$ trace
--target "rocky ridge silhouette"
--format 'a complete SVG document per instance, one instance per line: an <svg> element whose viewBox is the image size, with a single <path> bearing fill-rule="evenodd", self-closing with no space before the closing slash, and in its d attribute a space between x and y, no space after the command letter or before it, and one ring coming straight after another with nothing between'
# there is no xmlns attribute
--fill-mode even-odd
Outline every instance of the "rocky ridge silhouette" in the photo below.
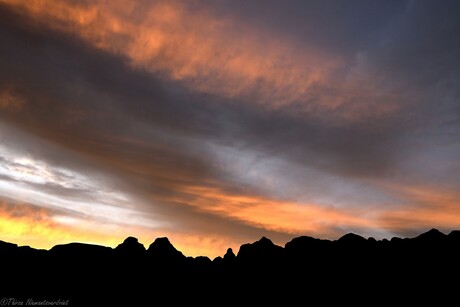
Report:
<svg viewBox="0 0 460 307"><path fill-rule="evenodd" d="M208 257L186 257L172 245L168 238L157 238L147 249L133 237L129 237L115 248L89 244L75 243L57 245L49 250L39 250L6 242L0 241L0 258L3 264L2 275L7 282L0 291L9 295L33 295L70 298L75 304L96 297L102 300L100 304L147 299L152 291L161 297L172 290L188 297L203 300L198 294L204 291L235 297L253 294L252 289L258 286L271 295L268 301L281 297L307 292L312 298L326 288L337 293L355 288L370 294L388 290L390 283L392 292L397 293L408 285L415 286L420 290L428 286L433 291L433 282L443 280L446 275L458 277L460 253L460 231L453 231L447 235L435 229L413 238L394 238L377 241L373 238L366 239L356 234L347 234L334 241L317 239L305 236L294 238L282 248L263 236L259 241L242 245L236 255L230 247L223 257L217 257L211 261Z"/></svg>

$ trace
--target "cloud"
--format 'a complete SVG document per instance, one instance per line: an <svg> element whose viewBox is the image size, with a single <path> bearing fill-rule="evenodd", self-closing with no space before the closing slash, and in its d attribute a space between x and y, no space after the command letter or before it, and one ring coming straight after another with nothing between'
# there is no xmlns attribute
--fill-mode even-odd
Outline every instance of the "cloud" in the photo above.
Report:
<svg viewBox="0 0 460 307"><path fill-rule="evenodd" d="M19 202L66 212L60 223L78 220L82 228L86 218L122 227L127 235L134 229L148 240L155 234L166 234L187 250L211 251L212 241L225 251L225 242L234 247L266 235L281 245L294 235L309 234L332 238L349 231L381 237L419 227L422 219L438 209L458 216L452 201L440 197L428 206L423 198L410 196L391 187L427 186L446 191L458 189L459 96L458 25L453 1L445 4L392 2L375 5L360 2L331 5L319 1L279 3L216 2L84 1L0 1L0 50L0 97L1 195ZM426 219L444 225L455 226L455 218ZM415 216L409 223L406 215Z"/></svg>
<svg viewBox="0 0 460 307"><path fill-rule="evenodd" d="M36 156L26 152L6 147L0 140L0 176L0 188L1 194L22 202L32 202L36 205L46 208L64 210L74 215L102 221L109 221L113 223L139 225L155 226L154 220L147 221L140 214L133 209L131 204L132 200L129 194L116 191L112 185L102 181L104 174L95 171L91 177L78 171L53 165L45 160L41 160ZM4 136L5 130L10 133L15 131L2 125L3 130L0 136ZM24 141L20 133L16 133L16 142ZM58 146L47 150L59 151ZM127 216L131 217L127 221L123 218Z"/></svg>
<svg viewBox="0 0 460 307"><path fill-rule="evenodd" d="M25 102L21 97L16 94L15 94L13 89L8 87L5 87L0 93L0 109L8 111L17 111L21 110Z"/></svg>
<svg viewBox="0 0 460 307"><path fill-rule="evenodd" d="M378 81L374 82L366 76L359 80L343 72L348 69L348 65L340 54L308 44L299 45L272 31L265 31L247 20L227 17L206 6L188 4L182 1L134 2L128 5L124 2L112 2L82 3L64 2L57 5L44 1L5 1L13 7L28 13L40 23L57 30L76 35L96 48L125 57L136 69L145 69L156 74L162 74L173 80L179 81L191 90L215 95L233 102L250 103L271 111L281 111L293 116L333 117L336 123L355 121L364 116L379 117L392 114L405 102L390 88L381 87Z"/></svg>
<svg viewBox="0 0 460 307"><path fill-rule="evenodd" d="M188 203L193 206L197 207L199 211L210 212L232 219L236 219L249 224L258 226L267 230L274 230L295 235L303 233L308 233L322 236L323 237L333 237L338 234L331 232L331 227L360 228L369 227L370 222L363 218L360 218L357 212L344 212L339 209L325 208L320 205L314 204L297 204L286 201L278 201L254 195L247 195L241 194L233 195L217 190L198 186L196 187L188 187L187 194L189 199Z"/></svg>
<svg viewBox="0 0 460 307"><path fill-rule="evenodd" d="M167 134L170 139L174 138L173 134L196 134L222 142L233 143L236 138L244 146L254 147L258 150L284 154L287 159L295 159L302 163L307 162L334 172L379 175L386 172L391 165L395 153L390 149L399 146L399 138L412 124L403 113L393 117L384 116L378 118L366 116L357 109L366 109L373 112L387 106L378 90L379 84L364 84L362 92L359 87L362 80L372 80L374 70L364 69L367 73L363 75L364 56L357 58L357 69L351 71L348 84L337 86L334 82L326 95L333 99L347 99L354 107L337 106L331 114L322 112L327 117L319 121L314 118L293 118L290 114L266 112L263 108L254 107L245 97L237 100L243 104L229 106L219 97L195 93L177 83L167 83L148 74L130 71L119 58L89 50L54 33L45 32L41 37L47 49L53 50L53 59L47 54L31 54L32 63L56 63L50 67L54 75L68 74L65 69L70 69L72 82L67 83L64 90L58 91L49 84L41 84L40 88L50 88L47 94L53 93L52 99L38 103L36 90L32 93L35 101L28 120L29 124L38 118L42 118L58 126L52 131L62 131L64 126L71 129L73 134L83 133L77 125L86 127L99 133L98 143L116 130L127 138L139 138L140 130L146 139ZM357 123L345 126L339 124L347 116L359 119ZM59 115L50 118L49 114L40 115L44 106L49 110L58 111ZM78 139L73 138L70 146L82 147ZM397 104L406 97L390 100L390 105ZM143 120L144 126L126 119ZM350 88L352 93L341 92L343 87ZM298 113L296 107L287 112ZM360 100L352 99L357 95L361 95ZM61 91L68 93L63 98ZM162 133L157 129L168 129ZM104 75L105 70L113 72ZM28 69L24 74L31 75ZM60 102L66 100L65 106ZM288 152L283 148L291 148Z"/></svg>
<svg viewBox="0 0 460 307"><path fill-rule="evenodd" d="M392 187L406 198L406 204L392 210L385 212L380 216L379 221L382 227L390 230L397 235L403 236L407 237L428 229L435 228L447 231L460 228L460 209L458 205L460 200L460 193L441 187L422 185L424 186L414 186Z"/></svg>

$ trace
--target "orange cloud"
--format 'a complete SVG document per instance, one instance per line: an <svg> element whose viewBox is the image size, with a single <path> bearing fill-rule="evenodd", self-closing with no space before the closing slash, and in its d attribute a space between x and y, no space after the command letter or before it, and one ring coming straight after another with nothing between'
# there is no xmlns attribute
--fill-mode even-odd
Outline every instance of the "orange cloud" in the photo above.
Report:
<svg viewBox="0 0 460 307"><path fill-rule="evenodd" d="M168 200L180 203L187 202L199 211L211 213L268 230L288 233L294 235L311 235L323 238L335 239L343 234L343 229L356 229L361 231L374 233L379 237L404 231L437 227L443 229L460 229L460 193L425 186L418 187L401 185L397 186L383 185L382 187L399 196L403 199L395 206L380 206L370 209L365 207L337 208L330 206L311 203L298 203L285 200L276 200L261 196L245 194L233 194L213 187L195 186L190 186L183 188L181 196ZM286 242L276 242L281 245ZM183 195L187 195L186 199Z"/></svg>
<svg viewBox="0 0 460 307"><path fill-rule="evenodd" d="M313 204L299 204L294 202L284 201L279 201L259 196L231 194L215 188L199 186L190 186L185 188L183 192L187 194L187 203L193 206L200 211L213 213L224 217L241 221L253 226L260 227L269 230L282 232L297 235L302 234L315 235L332 238L337 236L340 228L373 228L373 221L367 218L365 211L356 209L349 209L345 210ZM175 199L179 204L184 201L183 197Z"/></svg>
<svg viewBox="0 0 460 307"><path fill-rule="evenodd" d="M316 204L302 204L286 201L279 201L255 195L230 193L216 188L197 186L187 186L174 196L170 196L164 201L191 204L197 211L209 213L235 220L264 229L297 235L311 235L323 238L335 239L343 234L341 229L360 229L364 231L382 231L391 233L436 227L447 229L458 229L460 225L460 197L459 193L442 191L425 187L395 187L401 195L405 195L410 203L396 208L385 208L369 211L365 209L324 207ZM140 226L121 225L79 216L21 203L8 203L4 201L0 203L0 240L12 242L22 245L48 249L54 245L72 242L82 242L115 247L128 236L135 236L147 247L155 238L167 236L176 247L188 256L206 255L212 258L223 255L228 247L232 247L236 252L243 241L230 235L201 233L199 229L191 233L169 228L151 228ZM287 242L278 242L274 242L282 245Z"/></svg>
<svg viewBox="0 0 460 307"><path fill-rule="evenodd" d="M0 0L19 10L28 14L46 26L76 35L97 48L125 57L134 67L160 73L195 90L228 98L243 98L262 107L274 110L282 110L296 116L307 113L319 115L334 112L343 120L351 121L366 115L382 116L396 111L401 101L398 97L381 89L377 82L359 69L352 70L345 81L337 77L346 64L341 57L305 44L300 44L255 27L245 21L216 14L212 10L202 7L193 7L182 1L168 1L142 2L117 0L111 1L95 1L85 5L77 2L32 0Z"/></svg>
<svg viewBox="0 0 460 307"><path fill-rule="evenodd" d="M391 186L392 189L406 198L409 204L399 206L395 209L389 210L380 216L380 223L382 228L397 230L426 229L435 227L449 229L460 229L460 193L430 186Z"/></svg>

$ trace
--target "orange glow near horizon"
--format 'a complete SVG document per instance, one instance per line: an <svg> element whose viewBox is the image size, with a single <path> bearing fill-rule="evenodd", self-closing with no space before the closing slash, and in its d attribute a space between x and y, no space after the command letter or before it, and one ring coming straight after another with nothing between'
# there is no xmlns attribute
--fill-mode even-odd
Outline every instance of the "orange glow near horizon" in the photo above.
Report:
<svg viewBox="0 0 460 307"><path fill-rule="evenodd" d="M83 219L63 214L56 214L44 208L26 204L14 204L14 209L5 201L0 203L0 230L1 236L0 240L16 244L20 246L29 246L39 249L49 249L56 245L76 242L108 246L114 248L129 236L134 236L147 248L158 237L168 237L173 245L187 256L207 256L212 259L218 256L223 256L228 247L232 247L237 250L239 242L235 241L230 237L226 238L183 233L170 230L154 229L116 225L88 219Z"/></svg>
<svg viewBox="0 0 460 307"><path fill-rule="evenodd" d="M254 197L245 195L229 195L216 190L200 187L191 187L188 191L189 195L195 195L196 199L189 202L198 210L222 216L229 219L233 219L269 230L291 233L293 237L299 235L317 236L322 238L337 239L340 233L331 231L331 227L350 227L358 229L390 229L403 231L411 228L428 229L435 226L453 229L460 227L460 212L457 206L459 199L458 195L448 195L422 189L408 188L403 189L411 199L426 204L422 206L411 205L401 209L385 209L374 212L372 216L366 215L365 212L325 208L315 205L298 204ZM212 258L223 255L228 247L232 247L236 253L240 245L248 242L239 241L229 236L191 234L169 229L149 229L140 227L113 225L94 220L82 219L76 217L53 213L47 209L25 204L16 204L13 209L4 201L0 206L0 233L2 233L2 240L20 245L28 245L35 248L48 249L55 245L78 242L116 247L128 236L135 236L147 248L155 238L165 236L169 238L174 246L188 256L207 256ZM283 246L286 242L275 242Z"/></svg>
<svg viewBox="0 0 460 307"><path fill-rule="evenodd" d="M15 204L14 210L9 209L5 202L0 205L0 231L2 234L2 239L20 245L29 245L35 248L48 249L57 244L61 244L73 242L80 242L97 244L103 242L109 246L119 243L115 237L108 233L99 232L97 227L84 229L81 225L71 225L68 223L74 223L79 220L73 218L71 219L60 216L53 216L50 212L43 208L24 204ZM87 223L92 224L88 220Z"/></svg>

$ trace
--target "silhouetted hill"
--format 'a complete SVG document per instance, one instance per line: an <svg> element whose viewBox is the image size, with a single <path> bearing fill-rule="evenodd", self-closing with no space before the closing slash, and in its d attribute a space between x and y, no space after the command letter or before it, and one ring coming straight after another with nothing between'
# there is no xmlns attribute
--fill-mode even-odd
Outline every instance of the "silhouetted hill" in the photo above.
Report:
<svg viewBox="0 0 460 307"><path fill-rule="evenodd" d="M18 245L16 244L11 243L2 241L0 241L0 251L1 255L10 255L18 252Z"/></svg>
<svg viewBox="0 0 460 307"><path fill-rule="evenodd" d="M451 232L448 236L449 240L456 241L460 242L460 230L455 230Z"/></svg>
<svg viewBox="0 0 460 307"><path fill-rule="evenodd" d="M413 239L416 241L431 242L442 242L446 239L446 235L436 229L432 229L427 232L423 233Z"/></svg>
<svg viewBox="0 0 460 307"><path fill-rule="evenodd" d="M50 254L59 257L70 257L74 258L79 257L91 257L96 258L107 257L111 256L112 252L112 248L98 245L78 243L71 243L67 244L57 245L50 249Z"/></svg>
<svg viewBox="0 0 460 307"><path fill-rule="evenodd" d="M153 259L151 260L167 263L175 263L182 262L187 258L171 244L168 238L163 237L161 238L157 238L149 247L147 251L148 255Z"/></svg>
<svg viewBox="0 0 460 307"><path fill-rule="evenodd" d="M224 261L228 263L231 263L235 261L236 257L236 256L233 251L232 248L228 248L226 253L223 258Z"/></svg>
<svg viewBox="0 0 460 307"><path fill-rule="evenodd" d="M343 245L364 246L367 242L368 241L364 238L358 235L351 233L347 233L349 234L346 234L337 240L337 242Z"/></svg>
<svg viewBox="0 0 460 307"><path fill-rule="evenodd" d="M257 298L254 303L259 304L269 302L273 303L276 297L283 298L283 304L305 292L309 298L316 297L329 298L319 295L324 291L344 295L344 299L350 298L351 292L364 292L369 295L396 295L407 294L407 287L417 286L422 293L428 287L427 293L433 293L446 278L458 278L460 271L460 231L453 231L447 236L434 228L413 238L393 238L389 240L366 239L356 234L346 234L336 241L323 240L305 236L294 238L282 248L263 236L259 241L242 245L236 256L230 247L223 257L217 257L212 261L207 257L186 257L172 245L168 238L157 238L147 249L133 237L128 237L114 249L98 245L75 243L56 245L48 251L19 246L11 243L0 241L0 259L3 266L2 275L6 282L0 292L8 297L21 294L31 296L68 298L76 304L87 305L87 300L99 297L98 303L104 305L124 302L130 305L152 299L149 293L155 293L155 297L168 297L171 303L186 300L206 302L205 292L230 298L246 295L253 298L255 286L271 295ZM175 295L166 295L174 290Z"/></svg>
<svg viewBox="0 0 460 307"><path fill-rule="evenodd" d="M266 259L274 260L282 255L283 249L282 247L275 245L272 241L265 237L262 237L259 241L252 243L245 244L241 246L237 256L238 259L242 261L246 261Z"/></svg>
<svg viewBox="0 0 460 307"><path fill-rule="evenodd" d="M128 237L122 242L124 243L119 244L115 249L116 254L124 256L129 256L134 257L145 254L146 249L145 248L141 243L139 243L138 239L133 237Z"/></svg>

